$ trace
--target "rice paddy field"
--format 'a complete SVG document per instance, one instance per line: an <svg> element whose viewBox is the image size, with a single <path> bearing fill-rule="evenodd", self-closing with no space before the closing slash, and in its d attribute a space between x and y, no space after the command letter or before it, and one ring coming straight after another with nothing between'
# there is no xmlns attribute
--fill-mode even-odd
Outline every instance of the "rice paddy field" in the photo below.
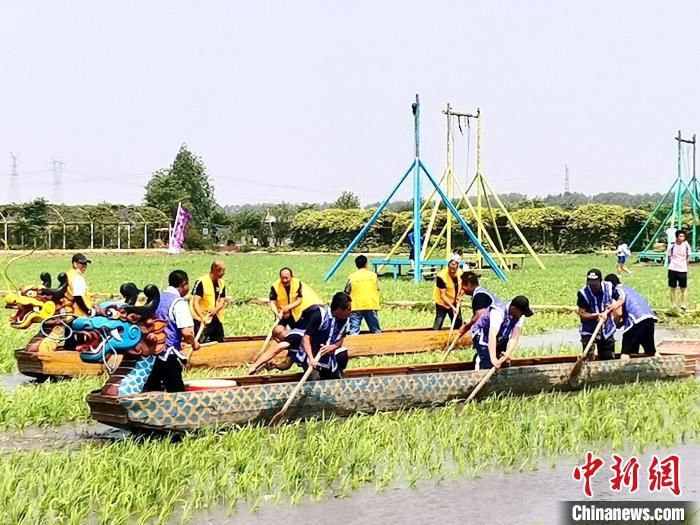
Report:
<svg viewBox="0 0 700 525"><path fill-rule="evenodd" d="M212 509L232 514L253 512L263 507L350 496L359 488L411 487L424 481L440 483L473 476L489 470L509 471L542 468L566 458L580 459L587 450L637 451L697 442L700 429L700 386L694 378L680 381L614 386L568 394L544 394L527 398L500 396L467 405L457 402L446 407L286 424L274 430L256 425L225 432L209 431L178 437L139 437L121 433L107 439L76 439L63 446L4 446L0 437L0 523L189 523ZM336 255L266 254L121 255L95 253L87 277L92 292L115 293L123 281L164 286L169 270L186 269L192 281L207 270L214 257L227 262L227 295L235 299L224 315L228 335L264 334L272 320L268 310L255 299L265 298L280 267L287 266L326 299L343 287L353 264L349 259L331 280L322 280ZM0 323L0 434L9 442L29 431L48 432L69 428L91 428L85 394L101 386L103 378L85 378L56 382L15 384L10 380L16 372L12 350L23 347L34 332L11 330L3 316ZM588 269L596 266L605 274L615 270L614 256L545 256L546 272L529 260L502 283L484 269L482 283L503 298L526 294L534 305L573 306ZM380 281L384 301L418 301L426 304L411 306L388 306L380 313L383 328L426 327L432 325L431 282L415 284L406 277L395 281L388 274ZM668 307L665 269L655 266L630 265L634 274L623 280L640 291L660 313ZM15 262L8 272L16 285L38 283L39 272L50 271L53 276L68 268L69 256L33 256ZM527 334L577 328L577 316L547 309L527 320ZM441 353L424 353L351 360L350 367L362 367L435 362ZM700 326L694 302L694 271L690 273L691 313L661 316L660 326L667 328ZM579 346L523 347L519 356L578 353ZM188 371L188 377L235 376L246 372L242 369ZM471 350L455 352L451 359L471 359Z"/></svg>

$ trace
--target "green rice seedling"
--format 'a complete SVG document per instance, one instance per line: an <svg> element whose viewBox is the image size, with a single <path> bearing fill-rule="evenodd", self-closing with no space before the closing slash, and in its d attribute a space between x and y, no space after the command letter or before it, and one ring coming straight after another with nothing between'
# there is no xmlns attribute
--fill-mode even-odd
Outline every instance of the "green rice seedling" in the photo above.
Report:
<svg viewBox="0 0 700 525"><path fill-rule="evenodd" d="M15 522L49 515L59 522L93 520L99 523L127 523L143 515L156 522L166 522L182 509L187 517L223 505L235 508L236 502L245 501L254 509L275 498L297 503L307 496L321 498L333 494L345 495L370 482L379 490L395 480L412 485L423 479L439 480L451 475L474 475L491 468L521 469L534 467L543 457L581 454L583 450L609 449L617 435L624 435L623 447L645 447L682 438L697 439L700 426L700 386L693 380L664 383L636 384L623 387L609 387L575 393L544 394L527 398L496 396L458 411L456 404L442 408L314 421L284 426L273 432L264 427L248 426L223 435L213 431L186 436L180 441L126 439L100 446L88 445L79 450L48 452L17 452L4 455L0 467L0 522Z"/></svg>

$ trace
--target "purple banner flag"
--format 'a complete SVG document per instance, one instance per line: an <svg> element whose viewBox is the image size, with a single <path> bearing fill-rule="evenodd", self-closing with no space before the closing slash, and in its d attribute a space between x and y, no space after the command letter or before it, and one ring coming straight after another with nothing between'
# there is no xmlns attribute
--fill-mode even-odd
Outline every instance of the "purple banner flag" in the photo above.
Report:
<svg viewBox="0 0 700 525"><path fill-rule="evenodd" d="M178 209L174 225L171 233L168 252L171 253L179 253L183 246L184 245L186 228L191 216L190 212L180 203Z"/></svg>

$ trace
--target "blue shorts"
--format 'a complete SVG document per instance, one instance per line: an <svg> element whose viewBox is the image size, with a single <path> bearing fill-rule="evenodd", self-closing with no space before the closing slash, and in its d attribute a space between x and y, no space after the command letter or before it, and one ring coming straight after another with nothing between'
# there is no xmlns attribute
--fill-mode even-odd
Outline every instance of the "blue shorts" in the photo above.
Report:
<svg viewBox="0 0 700 525"><path fill-rule="evenodd" d="M626 261L626 256L618 256L617 259L618 264L624 264Z"/></svg>

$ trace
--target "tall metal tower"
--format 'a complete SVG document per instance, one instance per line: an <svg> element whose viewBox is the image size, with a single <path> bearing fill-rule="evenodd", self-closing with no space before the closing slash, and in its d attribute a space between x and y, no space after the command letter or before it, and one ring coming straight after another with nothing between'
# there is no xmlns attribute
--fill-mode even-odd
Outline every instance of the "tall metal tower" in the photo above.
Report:
<svg viewBox="0 0 700 525"><path fill-rule="evenodd" d="M18 179L17 164L17 160L18 156L11 152L10 151L10 155L12 160L12 169L9 188L9 198L10 202L19 202L20 200L19 184Z"/></svg>
<svg viewBox="0 0 700 525"><path fill-rule="evenodd" d="M564 193L570 193L570 180L569 169L568 165L565 165L565 178L564 189Z"/></svg>
<svg viewBox="0 0 700 525"><path fill-rule="evenodd" d="M65 164L63 161L57 160L52 157L51 165L52 169L53 177L53 188L52 197L53 203L58 204L63 204L62 189L62 172Z"/></svg>

